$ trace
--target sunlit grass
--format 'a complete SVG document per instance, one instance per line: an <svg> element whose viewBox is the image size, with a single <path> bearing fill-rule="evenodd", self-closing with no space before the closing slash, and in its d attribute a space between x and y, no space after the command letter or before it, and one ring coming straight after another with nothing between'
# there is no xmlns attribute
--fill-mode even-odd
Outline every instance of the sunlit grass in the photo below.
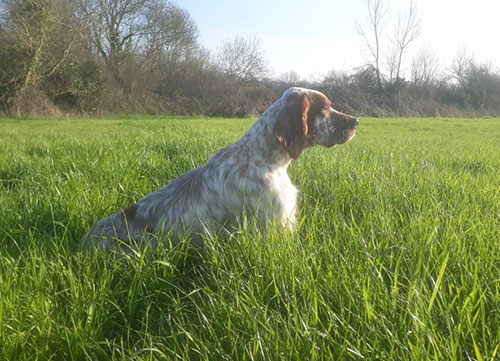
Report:
<svg viewBox="0 0 500 361"><path fill-rule="evenodd" d="M273 229L265 237L248 227L233 235L211 240L203 252L182 244L175 248L162 247L127 260L100 253L84 254L78 250L79 239L95 221L135 201L192 168L201 165L218 149L240 138L254 119L128 118L100 120L0 120L0 360L361 360L498 360L500 353L500 119L362 119L357 136L349 144L329 150L316 148L308 150L289 169L290 176L300 190L300 227L293 236Z"/></svg>

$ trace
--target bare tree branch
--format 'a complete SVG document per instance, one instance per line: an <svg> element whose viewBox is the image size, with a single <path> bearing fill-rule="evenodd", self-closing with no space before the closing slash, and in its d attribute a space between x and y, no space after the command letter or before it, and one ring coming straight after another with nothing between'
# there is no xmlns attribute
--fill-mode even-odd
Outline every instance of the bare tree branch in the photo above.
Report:
<svg viewBox="0 0 500 361"><path fill-rule="evenodd" d="M111 74L117 83L123 85L123 67L126 62L134 59L140 67L145 66L151 61L158 62L159 58L171 58L178 57L195 46L197 35L197 29L187 12L179 8L172 2L164 0L79 0L79 15L92 22L92 42L98 54L103 60Z"/></svg>
<svg viewBox="0 0 500 361"><path fill-rule="evenodd" d="M390 53L393 56L390 56L389 67L394 74L391 80L400 80L401 75L403 56L410 44L416 40L421 33L421 21L418 15L417 5L412 0L406 13L399 15L397 24L395 25L393 35L390 39L393 46L393 48Z"/></svg>
<svg viewBox="0 0 500 361"><path fill-rule="evenodd" d="M246 81L260 79L266 75L268 71L266 62L264 58L264 54L260 48L260 41L255 38L246 39L237 35L233 40L224 42L217 52L217 61L220 68L227 74L235 77L243 81Z"/></svg>
<svg viewBox="0 0 500 361"><path fill-rule="evenodd" d="M420 49L417 54L413 57L411 65L411 80L413 84L418 85L420 84L425 85L429 85L435 82L439 69L440 64L438 59L429 46L427 46Z"/></svg>
<svg viewBox="0 0 500 361"><path fill-rule="evenodd" d="M366 0L366 3L368 14L366 21L366 29L360 24L356 22L356 26L358 33L362 38L362 43L366 52L368 52L367 60L369 63L375 70L377 78L377 85L380 91L382 90L382 77L380 64L381 58L381 37L384 25L383 22L388 10L388 8L384 5L383 0Z"/></svg>

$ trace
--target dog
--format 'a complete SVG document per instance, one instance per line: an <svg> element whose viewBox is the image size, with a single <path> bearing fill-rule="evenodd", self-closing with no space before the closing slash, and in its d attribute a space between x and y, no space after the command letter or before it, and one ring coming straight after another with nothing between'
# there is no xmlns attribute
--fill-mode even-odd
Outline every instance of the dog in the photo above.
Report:
<svg viewBox="0 0 500 361"><path fill-rule="evenodd" d="M291 161L297 159L304 149L318 145L328 148L345 143L354 137L358 123L358 118L334 110L330 101L323 93L313 90L295 87L286 90L280 98L269 107L244 135L240 140L220 150L209 158L205 165L189 171L157 191L153 192L129 207L98 221L82 239L87 248L113 249L118 243L132 247L145 241L150 246L156 246L154 234L168 232L173 242L187 236L197 243L203 244L203 237L226 227L238 226L243 216L254 217L259 227L265 227L270 221L293 230L295 220L297 190L288 177L287 168Z"/></svg>

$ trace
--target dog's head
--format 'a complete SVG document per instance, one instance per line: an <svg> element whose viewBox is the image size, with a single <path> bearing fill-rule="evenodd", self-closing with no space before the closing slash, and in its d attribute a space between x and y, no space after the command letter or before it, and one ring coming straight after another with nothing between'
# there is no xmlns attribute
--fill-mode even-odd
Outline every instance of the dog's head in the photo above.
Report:
<svg viewBox="0 0 500 361"><path fill-rule="evenodd" d="M354 137L358 123L358 119L354 117L340 112L333 109L331 105L331 101L323 94L317 91L303 88L290 88L281 96L281 106L278 111L274 130L277 141L284 147L293 159L297 158L305 148L318 144L329 148L337 144L343 144Z"/></svg>

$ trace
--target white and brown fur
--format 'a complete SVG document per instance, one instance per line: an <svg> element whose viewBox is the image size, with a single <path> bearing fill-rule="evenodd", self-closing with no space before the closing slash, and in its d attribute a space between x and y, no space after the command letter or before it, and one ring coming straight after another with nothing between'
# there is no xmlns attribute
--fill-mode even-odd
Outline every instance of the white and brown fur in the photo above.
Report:
<svg viewBox="0 0 500 361"><path fill-rule="evenodd" d="M147 235L169 231L174 242L188 233L194 239L201 243L202 236L230 225L237 225L243 214L254 217L259 225L265 226L269 222L274 222L293 229L295 218L297 190L288 177L287 168L291 161L298 158L303 150L314 145L329 147L347 142L354 136L358 119L334 110L329 99L320 92L302 88L290 88L274 103L268 108L239 141L220 150L211 157L205 165L189 171L157 191L148 195L133 205L97 222L83 239L87 247L111 249L118 243L126 244L155 239Z"/></svg>

